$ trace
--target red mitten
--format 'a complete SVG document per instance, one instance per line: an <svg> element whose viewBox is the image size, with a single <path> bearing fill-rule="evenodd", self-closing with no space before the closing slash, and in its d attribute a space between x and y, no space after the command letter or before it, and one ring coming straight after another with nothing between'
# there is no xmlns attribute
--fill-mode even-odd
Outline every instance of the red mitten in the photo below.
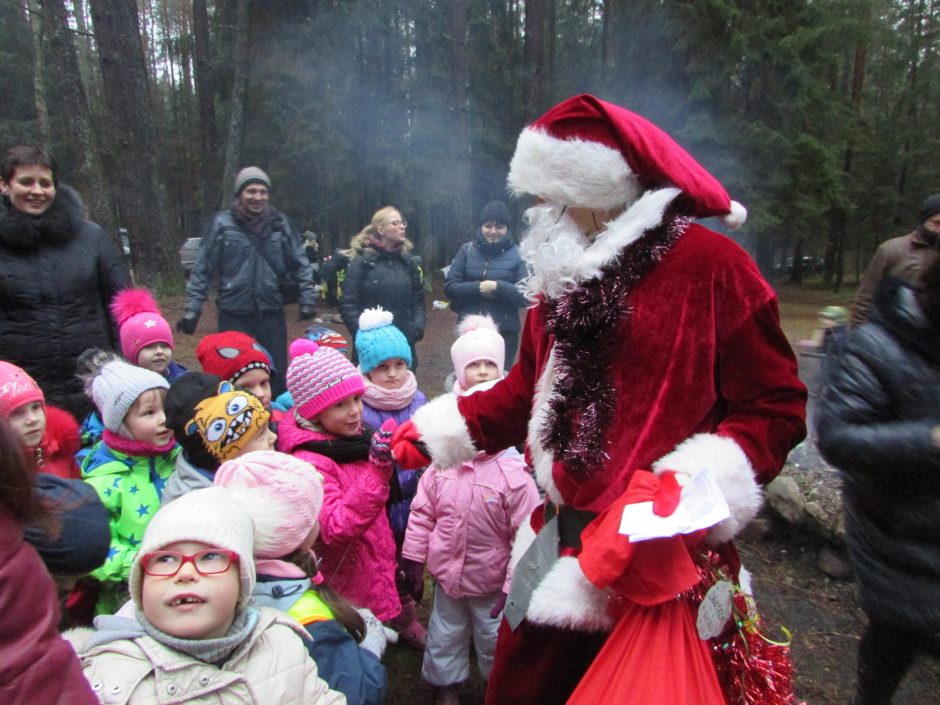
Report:
<svg viewBox="0 0 940 705"><path fill-rule="evenodd" d="M664 471L659 475L660 485L653 498L653 513L658 516L670 516L678 506L682 489L676 478L676 471Z"/></svg>
<svg viewBox="0 0 940 705"><path fill-rule="evenodd" d="M415 469L424 467L430 464L431 460L426 447L420 440L420 434L412 421L408 420L397 428L392 435L391 440L392 455L400 467L404 469Z"/></svg>

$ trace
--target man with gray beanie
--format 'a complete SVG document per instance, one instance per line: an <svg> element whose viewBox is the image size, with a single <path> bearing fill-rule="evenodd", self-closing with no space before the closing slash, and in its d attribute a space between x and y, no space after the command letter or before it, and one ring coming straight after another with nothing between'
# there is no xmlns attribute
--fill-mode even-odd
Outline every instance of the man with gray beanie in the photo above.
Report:
<svg viewBox="0 0 940 705"><path fill-rule="evenodd" d="M269 175L258 167L250 166L238 171L234 186L234 199L229 209L216 214L202 239L187 285L187 298L184 315L177 324L177 331L193 335L212 282L217 281L216 305L218 310L218 331L237 330L253 336L272 356L277 373L271 376L274 395L284 392L284 375L287 363L287 334L284 308L290 291L296 286L300 320L310 320L315 314L316 291L312 278L312 270L299 238L286 216L269 205L269 194L272 184Z"/></svg>
<svg viewBox="0 0 940 705"><path fill-rule="evenodd" d="M851 323L852 327L857 327L867 320L873 298L881 281L888 277L893 277L912 284L918 282L921 274L937 258L940 245L940 193L927 197L920 206L919 211L918 227L908 234L887 240L878 247L862 279L854 302Z"/></svg>

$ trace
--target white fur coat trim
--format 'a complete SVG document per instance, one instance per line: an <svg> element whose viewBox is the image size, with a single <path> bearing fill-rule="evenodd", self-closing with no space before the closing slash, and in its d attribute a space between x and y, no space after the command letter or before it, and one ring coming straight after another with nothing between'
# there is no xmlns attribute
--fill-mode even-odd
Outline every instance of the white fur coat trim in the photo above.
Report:
<svg viewBox="0 0 940 705"><path fill-rule="evenodd" d="M536 482L554 503L561 505L566 504L554 482L552 473L554 458L552 452L541 444L540 432L549 413L549 403L551 399L556 365L555 352L553 347L550 353L535 388L533 400L533 408L528 425L527 435L528 447Z"/></svg>
<svg viewBox="0 0 940 705"><path fill-rule="evenodd" d="M658 474L669 469L685 473L693 477L706 468L721 490L729 506L731 516L718 524L709 531L708 543L717 545L733 538L755 517L763 502L762 489L756 479L750 462L743 450L732 438L711 434L697 434L685 440L671 452L653 464L653 471Z"/></svg>
<svg viewBox="0 0 940 705"><path fill-rule="evenodd" d="M595 587L584 575L576 558L566 556L560 558L532 594L526 617L531 622L541 625L584 631L608 631L614 626L607 610L612 591Z"/></svg>
<svg viewBox="0 0 940 705"><path fill-rule="evenodd" d="M418 431L422 440L426 445L436 466L442 468L453 468L473 459L478 450L474 445L468 429L457 407L457 396L450 393L435 398L417 410L411 419Z"/></svg>
<svg viewBox="0 0 940 705"><path fill-rule="evenodd" d="M508 184L514 195L528 194L537 195L549 201L590 208L609 209L629 203L636 199L642 191L641 185L621 152L598 142L576 139L566 140L555 137L542 130L529 127L521 132L510 166Z"/></svg>

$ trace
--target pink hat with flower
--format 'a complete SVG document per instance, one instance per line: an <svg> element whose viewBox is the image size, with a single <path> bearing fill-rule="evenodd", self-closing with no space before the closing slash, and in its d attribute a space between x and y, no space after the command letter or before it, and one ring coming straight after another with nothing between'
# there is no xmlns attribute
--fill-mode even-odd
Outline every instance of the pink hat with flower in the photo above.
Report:
<svg viewBox="0 0 940 705"><path fill-rule="evenodd" d="M348 359L335 349L317 344L307 339L297 339L290 346L290 360L286 377L286 385L293 398L296 411L304 418L312 420L328 407L350 396L365 393L365 382L359 371Z"/></svg>

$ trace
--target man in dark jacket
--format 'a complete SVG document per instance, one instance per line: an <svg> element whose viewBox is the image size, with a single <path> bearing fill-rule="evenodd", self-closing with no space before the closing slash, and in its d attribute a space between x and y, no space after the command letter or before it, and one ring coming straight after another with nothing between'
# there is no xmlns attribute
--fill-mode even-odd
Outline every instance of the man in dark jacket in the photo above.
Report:
<svg viewBox="0 0 940 705"><path fill-rule="evenodd" d="M258 167L246 167L239 172L235 181L235 200L228 210L217 213L202 239L187 286L187 298L184 317L176 324L179 332L193 334L212 281L217 280L218 331L237 330L253 336L272 356L276 370L271 379L275 396L285 390L283 378L287 364L287 332L284 311L286 289L295 285L298 289L299 320L310 320L315 314L316 291L312 279L311 266L297 235L286 216L269 205L270 177Z"/></svg>

